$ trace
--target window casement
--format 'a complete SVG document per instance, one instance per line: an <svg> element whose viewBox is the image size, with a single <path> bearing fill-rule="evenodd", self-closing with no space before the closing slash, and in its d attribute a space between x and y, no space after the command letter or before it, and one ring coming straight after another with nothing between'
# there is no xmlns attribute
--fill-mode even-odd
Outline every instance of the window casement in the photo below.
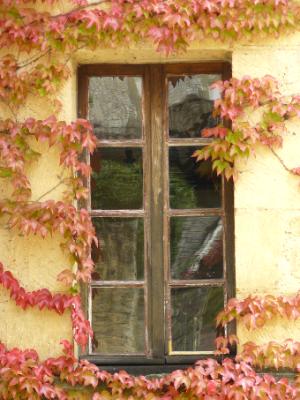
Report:
<svg viewBox="0 0 300 400"><path fill-rule="evenodd" d="M215 317L234 293L233 238L233 202L232 185L213 173L210 160L197 162L192 156L194 151L206 145L211 139L201 137L201 130L219 123L212 115L213 101L221 95L211 86L212 82L230 77L230 64L223 62L193 64L135 65L86 65L78 67L78 104L79 116L91 120L98 142L97 149L90 158L93 174L88 184L90 196L87 204L99 241L99 247L91 252L96 265L91 282L86 289L86 310L95 334L84 357L113 370L121 367L130 371L133 366L144 366L147 371L169 370L190 364L195 360L213 354L215 338L220 334L215 327Z"/></svg>

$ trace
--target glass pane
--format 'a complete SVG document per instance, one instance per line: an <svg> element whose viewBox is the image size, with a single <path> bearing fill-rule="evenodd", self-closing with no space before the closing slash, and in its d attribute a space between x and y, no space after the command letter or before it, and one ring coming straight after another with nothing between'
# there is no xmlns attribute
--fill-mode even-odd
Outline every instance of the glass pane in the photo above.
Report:
<svg viewBox="0 0 300 400"><path fill-rule="evenodd" d="M142 112L141 108L142 90L142 77L91 77L89 81L89 119L93 125L96 136L102 139L130 139L141 138L142 134Z"/></svg>
<svg viewBox="0 0 300 400"><path fill-rule="evenodd" d="M143 289L131 288L93 288L92 291L93 302L92 307L92 325L94 332L93 351L99 353L119 354L144 352L144 294Z"/></svg>
<svg viewBox="0 0 300 400"><path fill-rule="evenodd" d="M91 163L93 170L91 182L91 191L92 209L108 209L112 210L121 209L138 209L143 207L143 177L142 152L142 148L99 148L94 153L91 159Z"/></svg>
<svg viewBox="0 0 300 400"><path fill-rule="evenodd" d="M223 274L223 226L221 217L172 217L170 220L170 237L171 269L171 275L173 279L215 279L222 278Z"/></svg>
<svg viewBox="0 0 300 400"><path fill-rule="evenodd" d="M207 127L214 127L218 121L212 117L213 101L221 96L218 90L210 88L211 84L221 79L221 75L215 75L201 74L190 76L169 78L168 93L169 119L169 135L173 138L192 138L201 136L201 130Z"/></svg>
<svg viewBox="0 0 300 400"><path fill-rule="evenodd" d="M223 288L217 287L203 287L199 288L177 288L171 290L172 318L172 347L173 351L210 351L215 349L214 342L216 336L215 319L217 315L224 307L224 301Z"/></svg>
<svg viewBox="0 0 300 400"><path fill-rule="evenodd" d="M93 218L93 222L99 242L99 247L93 247L92 255L95 263L95 271L93 274L93 279L102 280L142 280L144 276L144 227L142 218Z"/></svg>
<svg viewBox="0 0 300 400"><path fill-rule="evenodd" d="M201 208L216 208L221 206L221 178L216 175L212 170L211 162L207 160L198 162L192 155L197 148L184 146L182 147L171 147L169 150L169 170L170 192L170 205L172 209Z"/></svg>

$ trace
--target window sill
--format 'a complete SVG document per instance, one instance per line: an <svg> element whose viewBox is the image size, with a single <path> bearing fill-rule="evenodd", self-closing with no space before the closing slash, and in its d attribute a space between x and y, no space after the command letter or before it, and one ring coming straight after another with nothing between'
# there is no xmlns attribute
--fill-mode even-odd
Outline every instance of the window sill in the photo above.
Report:
<svg viewBox="0 0 300 400"><path fill-rule="evenodd" d="M100 369L105 370L111 373L115 373L124 370L130 374L135 375L143 375L156 377L158 375L166 374L179 369L186 369L193 366L197 361L212 358L221 362L222 358L230 358L234 357L234 354L223 357L216 357L211 354L206 354L198 355L176 356L169 356L159 359L152 359L140 357L131 357L130 359L122 357L109 358L107 357L93 355L83 356L79 357L97 365Z"/></svg>

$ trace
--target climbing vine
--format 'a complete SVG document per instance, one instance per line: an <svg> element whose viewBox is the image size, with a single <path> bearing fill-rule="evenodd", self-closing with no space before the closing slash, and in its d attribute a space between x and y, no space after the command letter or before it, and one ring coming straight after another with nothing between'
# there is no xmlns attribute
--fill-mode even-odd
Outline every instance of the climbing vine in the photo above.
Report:
<svg viewBox="0 0 300 400"><path fill-rule="evenodd" d="M218 175L224 173L226 178L237 178L237 172L236 163L242 159L247 158L255 152L256 145L260 144L267 147L273 153L288 172L295 175L300 175L299 165L289 169L275 151L282 146L286 127L286 122L291 119L300 116L300 96L296 95L288 97L280 94L276 80L268 75L260 79L254 79L247 77L240 80L234 78L224 82L216 82L213 86L219 89L222 94L222 98L215 101L213 115L224 120L224 124L213 128L207 128L202 131L202 136L213 138L213 142L204 148L195 152L194 156L199 160L208 158L213 160L213 167ZM260 114L258 120L253 122L248 119L245 113L251 114L260 109ZM231 127L226 126L226 121L231 121Z"/></svg>
<svg viewBox="0 0 300 400"><path fill-rule="evenodd" d="M70 123L58 120L52 114L43 120L20 118L22 108L30 98L38 96L52 102L53 114L59 113L61 106L56 93L70 76L69 62L75 52L84 48L109 47L149 40L154 43L158 51L169 53L185 50L191 41L205 38L223 41L254 40L296 32L300 24L300 3L287 0L104 0L94 1L76 0L65 2L62 12L59 0L2 0L0 7L0 101L7 118L0 119L0 178L7 186L10 195L0 200L0 214L5 228L25 236L38 235L44 239L58 232L63 239L61 246L69 254L70 264L57 277L66 287L65 293L51 293L46 287L30 292L0 262L0 282L16 305L24 310L28 308L47 309L60 314L70 310L74 340L84 348L92 331L82 309L78 286L79 281L89 282L94 267L89 250L97 240L87 209L74 207L74 201L87 198L84 181L90 175L90 168L81 158L83 152L93 152L96 143L91 126L88 121L80 119ZM217 338L216 353L220 360L207 359L184 371L176 371L160 379L149 380L144 377L133 377L124 372L112 374L102 371L89 362L76 360L71 343L63 341L64 354L41 362L35 350L8 349L0 343L0 392L3 399L63 399L80 397L62 383L84 386L93 400L108 399L277 399L300 399L300 378L289 383L285 378L278 381L270 375L258 375L253 367L299 368L300 356L300 344L290 339L281 344L272 342L262 346L245 343L236 359L224 358L239 341L235 336ZM287 167L277 153L284 140L286 120L300 116L300 96L282 96L275 78L268 76L261 79L248 77L215 83L223 97L215 102L214 113L223 123L203 131L201 136L214 138L211 144L193 154L198 160L211 158L217 174L225 174L228 179L238 178L237 165L240 160L254 154L257 144L267 147L290 174L300 175L300 166ZM290 297L250 297L243 300L231 299L216 322L223 327L235 319L250 329L261 327L269 320L277 316L294 320L300 317L300 293ZM34 142L45 142L60 149L61 173L55 186L38 198L33 198L27 166L38 162L41 155L35 148ZM58 186L65 188L61 201L47 199ZM247 117L254 112L259 112L255 123Z"/></svg>

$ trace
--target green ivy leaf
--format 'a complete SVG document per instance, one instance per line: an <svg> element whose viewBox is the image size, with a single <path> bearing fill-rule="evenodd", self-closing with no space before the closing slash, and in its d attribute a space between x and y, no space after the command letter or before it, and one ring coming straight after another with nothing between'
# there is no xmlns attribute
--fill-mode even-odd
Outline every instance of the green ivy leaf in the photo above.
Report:
<svg viewBox="0 0 300 400"><path fill-rule="evenodd" d="M0 169L0 178L8 178L13 176L13 172L10 168L6 168L2 167Z"/></svg>

